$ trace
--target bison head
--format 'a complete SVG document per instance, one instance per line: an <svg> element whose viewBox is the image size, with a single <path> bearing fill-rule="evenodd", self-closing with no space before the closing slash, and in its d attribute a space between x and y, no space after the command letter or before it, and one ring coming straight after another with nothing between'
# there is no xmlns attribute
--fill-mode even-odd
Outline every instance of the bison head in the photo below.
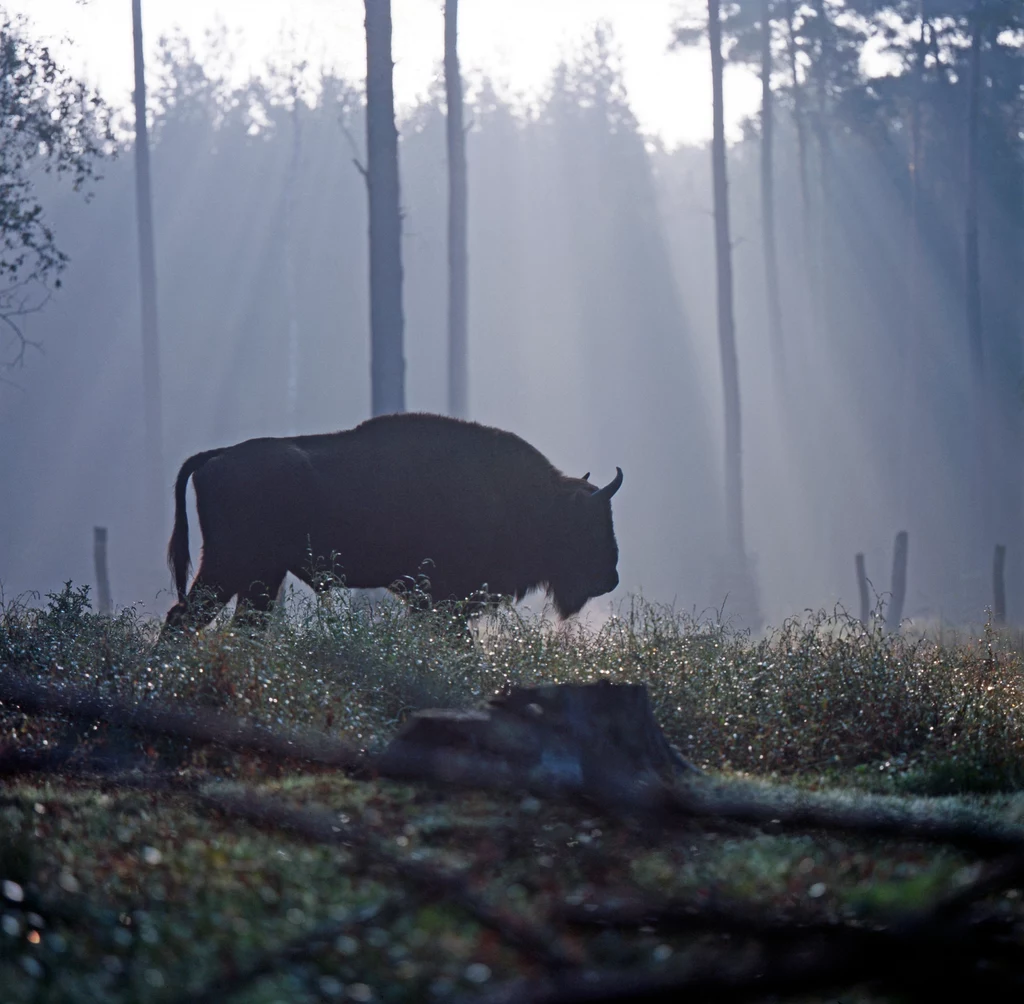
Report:
<svg viewBox="0 0 1024 1004"><path fill-rule="evenodd" d="M600 489L584 479L566 479L567 491L555 522L557 534L553 549L554 565L548 577L548 591L560 616L564 618L579 612L589 599L610 592L618 585L617 561L618 551L614 533L610 501L623 482L622 470L617 468L616 478Z"/></svg>

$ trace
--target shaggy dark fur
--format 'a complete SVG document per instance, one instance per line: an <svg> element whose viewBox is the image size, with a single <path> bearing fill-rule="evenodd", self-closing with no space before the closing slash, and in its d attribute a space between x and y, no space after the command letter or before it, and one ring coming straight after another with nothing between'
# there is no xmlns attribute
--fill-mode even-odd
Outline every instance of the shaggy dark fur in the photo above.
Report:
<svg viewBox="0 0 1024 1004"><path fill-rule="evenodd" d="M514 434L474 423L429 414L401 414L374 418L353 429L324 435L257 439L191 456L181 467L175 486L175 522L167 553L179 599L167 616L167 625L204 625L236 594L241 608L265 613L289 570L318 590L324 586L322 571L327 568L351 587L396 587L422 572L427 575L433 600L463 599L480 590L522 598L531 588L545 587L562 617L577 613L588 600L616 588L618 555L609 501L622 482L622 471L604 488L562 474L538 451ZM192 476L203 539L202 561L187 597L185 592L190 562L185 487Z"/></svg>

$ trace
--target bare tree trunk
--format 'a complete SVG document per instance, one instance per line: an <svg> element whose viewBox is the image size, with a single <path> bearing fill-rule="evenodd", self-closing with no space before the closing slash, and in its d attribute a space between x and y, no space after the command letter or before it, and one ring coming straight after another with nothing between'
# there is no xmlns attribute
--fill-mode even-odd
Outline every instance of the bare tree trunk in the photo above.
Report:
<svg viewBox="0 0 1024 1004"><path fill-rule="evenodd" d="M965 216L965 281L967 330L972 369L975 380L980 383L984 363L979 248L978 205L978 153L982 46L983 42L981 26L976 19L973 25L969 68L968 95L966 199Z"/></svg>
<svg viewBox="0 0 1024 1004"><path fill-rule="evenodd" d="M910 261L908 288L908 327L911 337L911 346L916 348L916 337L920 329L921 236L920 231L920 198L922 165L921 108L924 95L925 24L922 13L916 60L914 86L911 101L910 144ZM919 0L919 10L923 11L923 0Z"/></svg>
<svg viewBox="0 0 1024 1004"><path fill-rule="evenodd" d="M745 565L745 545L742 494L741 409L733 305L733 286L724 123L723 62L719 0L708 0L708 5L713 97L713 132L712 147L719 341L724 397L725 453L725 495L727 540L734 559Z"/></svg>
<svg viewBox="0 0 1024 1004"><path fill-rule="evenodd" d="M448 408L450 414L457 417L466 417L468 413L468 251L467 228L467 175L463 99L463 92L457 48L457 24L458 0L446 0L444 12L445 18L444 68L447 108L447 138L449 193L448 220L449 303Z"/></svg>
<svg viewBox="0 0 1024 1004"><path fill-rule="evenodd" d="M94 564L97 588L96 594L97 600L97 612L104 616L110 616L113 611L113 607L108 568L107 551L108 532L106 527L95 526L94 531Z"/></svg>
<svg viewBox="0 0 1024 1004"><path fill-rule="evenodd" d="M859 597L860 611L859 620L866 629L869 624L870 615L869 594L869 587L866 572L865 558L863 553L856 553L855 558L855 566Z"/></svg>
<svg viewBox="0 0 1024 1004"><path fill-rule="evenodd" d="M924 0L918 0L919 36L917 41L910 115L909 183L910 187L910 223L908 239L907 312L906 334L899 363L903 393L899 434L901 482L900 517L906 524L911 520L918 475L915 464L917 454L912 445L916 442L918 382L914 377L914 368L922 343L922 315L921 292L922 262L920 204L923 164L923 149L921 133L921 115L924 90L925 36Z"/></svg>
<svg viewBox="0 0 1024 1004"><path fill-rule="evenodd" d="M163 530L166 501L164 487L162 412L156 291L156 278L148 133L146 114L146 95L141 12L141 0L132 0L135 87L134 96L135 122L135 170L142 320L142 348L145 430L146 436L147 528L150 533L159 533Z"/></svg>
<svg viewBox="0 0 1024 1004"><path fill-rule="evenodd" d="M365 20L367 55L366 99L367 143L366 178L369 196L371 361L371 408L374 415L405 411L403 330L400 191L398 165L398 137L395 123L391 45L392 29L390 0L365 0Z"/></svg>
<svg viewBox="0 0 1024 1004"><path fill-rule="evenodd" d="M806 126L803 86L799 79L794 8L792 0L785 0L787 24L787 50L792 78L794 122L797 136L798 169L801 198L801 228L803 240L802 262L807 276L812 314L812 321L816 327L818 322L817 295L818 283L815 275L811 223L812 215L808 166Z"/></svg>
<svg viewBox="0 0 1024 1004"><path fill-rule="evenodd" d="M1006 620L1005 566L1006 549L1005 545L997 544L994 551L993 568L993 622L999 624L1004 624Z"/></svg>
<svg viewBox="0 0 1024 1004"><path fill-rule="evenodd" d="M772 21L771 0L762 0L761 22L762 40L761 64L762 100L761 189L763 255L764 259L769 327L778 393L784 395L785 356L777 255L773 161L774 123L774 99L771 86L772 54Z"/></svg>
<svg viewBox="0 0 1024 1004"><path fill-rule="evenodd" d="M984 33L980 15L976 13L971 18L971 42L968 83L968 107L967 111L964 254L966 319L971 376L971 408L973 412L973 429L972 470L968 476L973 487L973 524L968 538L973 556L992 543L991 536L995 514L993 491L993 406L986 383L979 243L978 197L978 169L981 91L981 68ZM1002 534L1005 528L999 527L996 532Z"/></svg>
<svg viewBox="0 0 1024 1004"><path fill-rule="evenodd" d="M890 603L886 619L886 629L891 633L899 633L902 620L906 594L908 557L908 535L906 531L899 531L896 536L894 545Z"/></svg>
<svg viewBox="0 0 1024 1004"><path fill-rule="evenodd" d="M296 195L301 153L301 126L299 114L299 100L297 83L292 84L292 146L284 187L284 236L285 284L287 325L286 423L290 435L297 433L298 395L300 355L300 336L298 316L297 273L295 254L297 233L296 218Z"/></svg>
<svg viewBox="0 0 1024 1004"><path fill-rule="evenodd" d="M832 249L830 237L830 209L832 201L832 162L828 122L828 106L825 59L826 45L826 30L829 23L823 0L814 0L813 5L818 23L819 41L816 71L816 108L813 118L813 125L819 153L819 187L820 194L817 217L817 246L811 251L818 264L818 278L819 313L817 321L824 331L819 330L819 336L826 334L834 319L833 272Z"/></svg>

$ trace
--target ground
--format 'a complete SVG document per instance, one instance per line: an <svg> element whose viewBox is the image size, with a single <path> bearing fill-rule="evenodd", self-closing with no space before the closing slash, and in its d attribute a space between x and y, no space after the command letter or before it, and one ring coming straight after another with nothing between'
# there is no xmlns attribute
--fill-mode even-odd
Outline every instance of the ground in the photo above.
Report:
<svg viewBox="0 0 1024 1004"><path fill-rule="evenodd" d="M103 716L33 711L7 697L0 705L0 979L8 1001L581 1000L579 980L589 973L592 1000L657 999L659 981L752 999L774 990L790 1000L902 1000L936 991L923 972L933 968L947 990L958 977L978 987L977 960L984 959L991 1000L1021 976L1024 809L1019 639L990 628L943 641L887 635L835 615L793 622L759 640L636 601L594 634L579 626L557 627L506 607L471 635L446 614L408 616L396 603L361 610L343 593L293 609L262 635L222 624L154 650L155 628L128 611L107 619L90 613L87 592L69 587L39 609L9 603L0 613L0 690L12 681L76 686L109 702ZM707 772L694 791L644 817L581 798L403 783L294 756L236 733L219 744L118 716L125 708L193 707L202 721L249 722L357 750L379 750L415 707L471 705L511 684L597 680L645 682L665 734Z"/></svg>

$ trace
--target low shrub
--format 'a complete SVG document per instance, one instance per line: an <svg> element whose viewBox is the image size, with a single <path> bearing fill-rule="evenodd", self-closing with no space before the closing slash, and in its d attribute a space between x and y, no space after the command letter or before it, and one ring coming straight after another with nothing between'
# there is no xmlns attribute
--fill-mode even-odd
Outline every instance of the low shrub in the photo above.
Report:
<svg viewBox="0 0 1024 1004"><path fill-rule="evenodd" d="M132 700L176 700L203 704L272 724L324 728L367 748L383 744L410 711L425 706L462 706L479 702L512 685L608 680L646 683L658 718L669 737L692 759L708 767L758 774L830 776L836 773L872 787L897 785L922 793L1015 789L1024 779L1021 648L990 628L966 640L930 640L869 630L839 611L810 613L754 639L714 618L698 618L634 597L596 630L579 620L560 624L504 603L474 624L459 608L411 612L407 603L389 596L369 605L342 588L318 599L294 594L265 633L221 623L157 646L158 626L127 608L114 617L98 617L89 607L88 590L67 585L40 607L19 601L0 605L0 663L38 677L96 686ZM44 739L56 724L30 721L9 708L0 718L0 731L12 737L35 731Z"/></svg>

